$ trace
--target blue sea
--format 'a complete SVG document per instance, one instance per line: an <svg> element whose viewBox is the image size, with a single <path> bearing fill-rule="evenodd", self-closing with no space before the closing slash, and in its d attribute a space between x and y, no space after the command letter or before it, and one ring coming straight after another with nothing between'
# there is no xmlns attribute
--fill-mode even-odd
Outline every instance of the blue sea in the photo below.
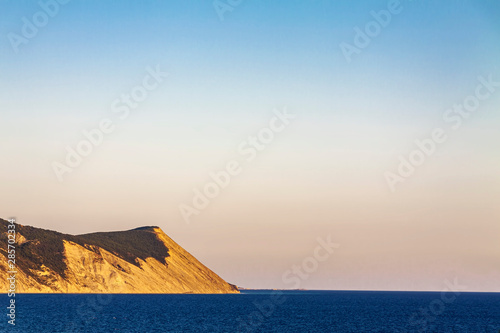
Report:
<svg viewBox="0 0 500 333"><path fill-rule="evenodd" d="M245 291L240 294L220 295L137 295L123 294L117 295L71 294L60 295L48 294L16 294L15 326L8 324L7 308L9 299L4 293L0 298L5 313L0 328L0 332L52 332L230 332L472 332L500 332L500 293L378 292L356 291Z"/></svg>

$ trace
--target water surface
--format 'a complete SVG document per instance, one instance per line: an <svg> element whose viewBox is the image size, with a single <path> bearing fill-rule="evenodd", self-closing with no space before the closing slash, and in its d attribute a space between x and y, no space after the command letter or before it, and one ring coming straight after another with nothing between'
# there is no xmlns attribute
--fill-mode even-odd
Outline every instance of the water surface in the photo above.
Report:
<svg viewBox="0 0 500 333"><path fill-rule="evenodd" d="M1 332L157 332L444 332L480 333L485 332L500 333L500 293L475 293L395 292L339 291L290 291L282 292L260 291L245 291L241 294L219 295L117 295L71 294L60 295L48 294L22 294L16 296L16 327L7 324L7 314L8 297L4 294L0 298L5 310L0 328Z"/></svg>

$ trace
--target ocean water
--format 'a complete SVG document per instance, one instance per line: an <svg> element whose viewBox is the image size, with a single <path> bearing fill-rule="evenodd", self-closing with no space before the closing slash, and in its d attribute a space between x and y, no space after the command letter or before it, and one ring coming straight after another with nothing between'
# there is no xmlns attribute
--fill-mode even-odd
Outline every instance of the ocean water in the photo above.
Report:
<svg viewBox="0 0 500 333"><path fill-rule="evenodd" d="M469 332L473 333L488 332L500 333L500 293L487 293L389 292L341 291L287 291L281 292L259 291L246 291L241 294L227 295L119 295L71 294L67 295L39 294L21 294L16 296L15 326L8 324L7 309L9 298L4 294L0 298L4 311L0 332L135 332L139 333L150 332Z"/></svg>

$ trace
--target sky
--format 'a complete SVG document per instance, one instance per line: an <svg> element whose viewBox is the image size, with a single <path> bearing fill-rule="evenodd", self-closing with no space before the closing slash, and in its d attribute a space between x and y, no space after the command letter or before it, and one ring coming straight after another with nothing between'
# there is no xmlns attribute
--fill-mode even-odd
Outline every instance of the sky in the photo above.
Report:
<svg viewBox="0 0 500 333"><path fill-rule="evenodd" d="M1 117L0 218L16 217L18 223L73 234L130 229L154 224L227 281L248 288L292 288L348 290L443 290L453 280L469 291L500 291L499 129L500 85L500 4L495 1L296 1L62 1L26 1L0 0L0 111ZM335 248L325 246L319 256L318 246L335 243ZM93 144L84 133L94 133ZM212 175L222 175L217 186Z"/></svg>

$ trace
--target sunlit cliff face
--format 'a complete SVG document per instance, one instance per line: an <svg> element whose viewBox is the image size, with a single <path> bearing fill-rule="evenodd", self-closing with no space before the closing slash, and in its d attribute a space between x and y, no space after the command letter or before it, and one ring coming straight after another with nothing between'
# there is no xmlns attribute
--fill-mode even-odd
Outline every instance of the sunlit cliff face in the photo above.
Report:
<svg viewBox="0 0 500 333"><path fill-rule="evenodd" d="M63 244L63 263L54 262L58 258L41 258L41 264L37 261L36 269L26 270L26 266L36 266L26 258L19 257L16 278L16 292L27 293L238 293L237 287L229 284L205 266L171 239L158 228L148 228L131 232L139 237L153 233L161 244L168 249L168 257L162 258L145 257L145 259L135 258L133 263L120 257L117 253L112 253L99 246L86 244L81 245L64 238L75 239L73 237L60 234L60 240ZM19 226L17 246L31 246L30 254L36 255L37 249L45 244L36 239L26 239L21 233L23 228ZM7 259L1 254L0 259L0 270L7 272ZM5 279L0 283L0 288L5 292L9 288ZM62 272L54 265L63 264L65 268ZM101 246L110 248L105 243Z"/></svg>

